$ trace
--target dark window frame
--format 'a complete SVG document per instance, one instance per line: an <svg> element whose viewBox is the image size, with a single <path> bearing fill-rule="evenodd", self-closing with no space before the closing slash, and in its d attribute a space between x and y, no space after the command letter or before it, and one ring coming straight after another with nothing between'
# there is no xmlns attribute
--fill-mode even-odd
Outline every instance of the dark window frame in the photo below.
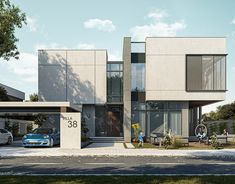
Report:
<svg viewBox="0 0 235 184"><path fill-rule="evenodd" d="M227 90L227 55L229 54L186 54L185 57L185 84L186 92L226 92ZM217 89L209 90L204 89L194 90L188 89L188 69L187 71L188 66L187 57L190 56L202 56L200 57L207 56L214 56L212 57L220 56L224 56L225 58L225 89L223 90L215 90ZM214 58L213 60L213 87L214 89Z"/></svg>
<svg viewBox="0 0 235 184"><path fill-rule="evenodd" d="M122 104L123 100L123 76L124 72L123 73L124 67L124 66L123 62L117 61L113 62L107 62L107 68L106 72L107 76L107 102L110 103L117 103L121 102ZM120 95L109 95L109 87L112 88L112 83L110 87L109 85L108 78L109 78L109 74L113 73L114 72L119 73L119 77L121 74L121 82L122 84L120 84ZM112 70L110 69L109 71L109 64L121 64L122 66L120 71L120 67L119 66L119 70ZM120 100L112 100L112 98L118 99Z"/></svg>

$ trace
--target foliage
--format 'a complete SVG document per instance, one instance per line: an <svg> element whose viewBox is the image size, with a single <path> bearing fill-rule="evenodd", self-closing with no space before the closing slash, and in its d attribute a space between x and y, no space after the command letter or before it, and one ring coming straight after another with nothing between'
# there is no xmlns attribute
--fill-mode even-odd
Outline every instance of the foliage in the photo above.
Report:
<svg viewBox="0 0 235 184"><path fill-rule="evenodd" d="M5 129L11 132L12 128L9 120L7 118L5 121Z"/></svg>
<svg viewBox="0 0 235 184"><path fill-rule="evenodd" d="M89 140L89 138L85 136L81 136L81 142L85 142Z"/></svg>
<svg viewBox="0 0 235 184"><path fill-rule="evenodd" d="M163 141L163 142L165 149L169 149L167 148L172 145L174 141L174 138L168 133L167 133L164 138Z"/></svg>
<svg viewBox="0 0 235 184"><path fill-rule="evenodd" d="M233 121L232 126L233 134L235 134L235 121Z"/></svg>
<svg viewBox="0 0 235 184"><path fill-rule="evenodd" d="M4 87L0 86L0 101L9 101L9 96L8 98L7 92Z"/></svg>
<svg viewBox="0 0 235 184"><path fill-rule="evenodd" d="M38 114L34 116L34 121L37 126L38 124L38 127L41 127L46 120L47 120L47 116L42 114Z"/></svg>
<svg viewBox="0 0 235 184"><path fill-rule="evenodd" d="M28 124L27 125L27 133L31 132L33 129L33 125L34 124L30 123Z"/></svg>
<svg viewBox="0 0 235 184"><path fill-rule="evenodd" d="M21 11L18 7L12 4L11 4L10 0L0 0L0 57L5 58L3 59L8 60L12 57L16 58L17 60L19 57L19 52L17 48L16 43L18 40L15 36L15 29L17 28L21 28L25 23L26 25L26 15L23 13Z"/></svg>
<svg viewBox="0 0 235 184"><path fill-rule="evenodd" d="M140 124L138 123L134 123L133 121L132 126L134 133L134 141L136 141L136 143L139 139L139 134L142 130Z"/></svg>
<svg viewBox="0 0 235 184"><path fill-rule="evenodd" d="M220 123L219 126L219 133L222 134L225 128L226 130L227 128L227 123L223 122L225 123Z"/></svg>
<svg viewBox="0 0 235 184"><path fill-rule="evenodd" d="M30 94L29 97L30 101L33 102L37 102L38 100L38 94L36 93L32 93L34 94Z"/></svg>
<svg viewBox="0 0 235 184"><path fill-rule="evenodd" d="M235 117L235 100L233 103L227 104L220 106L218 106L216 112L212 111L209 113L204 114L202 115L203 121L210 121L223 120L234 119Z"/></svg>
<svg viewBox="0 0 235 184"><path fill-rule="evenodd" d="M18 134L19 132L19 123L17 122L13 122L12 125L12 133L15 138Z"/></svg>
<svg viewBox="0 0 235 184"><path fill-rule="evenodd" d="M85 137L89 130L87 127L85 118L82 117L81 124L81 131L83 136Z"/></svg>
<svg viewBox="0 0 235 184"><path fill-rule="evenodd" d="M181 139L176 137L173 139L172 148L178 148L182 147L182 142L179 140Z"/></svg>
<svg viewBox="0 0 235 184"><path fill-rule="evenodd" d="M217 135L214 131L211 137L210 136L212 148L213 147L216 149L218 149L220 145L218 139L217 140Z"/></svg>

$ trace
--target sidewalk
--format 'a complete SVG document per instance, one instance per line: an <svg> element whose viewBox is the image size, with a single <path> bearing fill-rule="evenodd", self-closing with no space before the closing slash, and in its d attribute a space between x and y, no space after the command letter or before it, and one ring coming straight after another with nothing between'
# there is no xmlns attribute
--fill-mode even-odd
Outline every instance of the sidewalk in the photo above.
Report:
<svg viewBox="0 0 235 184"><path fill-rule="evenodd" d="M85 148L80 150L78 149L64 149L56 147L57 148L34 148L12 147L6 147L0 146L0 157L16 157L37 156L44 156L48 157L53 156L175 156L198 157L208 156L225 157L235 157L235 149L210 150L167 150L145 149L125 149L122 143L98 143L96 144L92 144Z"/></svg>

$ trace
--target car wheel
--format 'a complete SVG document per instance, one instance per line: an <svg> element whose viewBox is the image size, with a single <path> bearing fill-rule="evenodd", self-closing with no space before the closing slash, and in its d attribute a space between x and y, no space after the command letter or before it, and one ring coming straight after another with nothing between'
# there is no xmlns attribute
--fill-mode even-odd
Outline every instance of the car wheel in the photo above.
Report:
<svg viewBox="0 0 235 184"><path fill-rule="evenodd" d="M10 138L9 136L7 144L10 145L11 145L13 141L11 136Z"/></svg>
<svg viewBox="0 0 235 184"><path fill-rule="evenodd" d="M54 142L52 138L50 140L50 147L53 147L54 146Z"/></svg>

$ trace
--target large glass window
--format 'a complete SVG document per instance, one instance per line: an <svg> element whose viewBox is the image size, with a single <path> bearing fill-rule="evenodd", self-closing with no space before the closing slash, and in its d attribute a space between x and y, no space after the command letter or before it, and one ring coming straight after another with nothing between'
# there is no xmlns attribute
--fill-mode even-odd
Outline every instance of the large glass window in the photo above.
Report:
<svg viewBox="0 0 235 184"><path fill-rule="evenodd" d="M123 111L123 107L121 106L115 106L111 105L113 106L96 106L95 109L95 135L101 137L122 137L123 135Z"/></svg>
<svg viewBox="0 0 235 184"><path fill-rule="evenodd" d="M123 94L123 64L121 63L109 63L107 66L107 101L110 102L122 102Z"/></svg>
<svg viewBox="0 0 235 184"><path fill-rule="evenodd" d="M188 91L202 91L200 90L208 91L213 90L211 91L222 90L226 90L226 80L225 82L226 71L225 67L226 63L226 58L225 56L221 56L199 55L188 55L186 60L187 64L186 73L187 71L187 85L186 87Z"/></svg>
<svg viewBox="0 0 235 184"><path fill-rule="evenodd" d="M165 134L169 129L175 135L182 135L182 116L183 102L172 102L150 101L146 103L136 102L132 102L132 123L139 123L142 129L145 136L150 137L151 133L160 133Z"/></svg>
<svg viewBox="0 0 235 184"><path fill-rule="evenodd" d="M145 91L145 64L143 63L132 63L131 66L131 87L132 91L138 92Z"/></svg>

